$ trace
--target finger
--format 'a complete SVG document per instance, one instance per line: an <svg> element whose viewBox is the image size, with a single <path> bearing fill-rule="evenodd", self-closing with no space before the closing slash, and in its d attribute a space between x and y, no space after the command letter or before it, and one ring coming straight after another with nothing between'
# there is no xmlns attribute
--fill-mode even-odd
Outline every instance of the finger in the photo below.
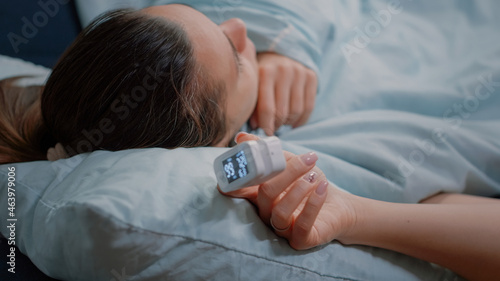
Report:
<svg viewBox="0 0 500 281"><path fill-rule="evenodd" d="M53 161L57 160L57 154L54 148L53 149L52 147L48 149L47 154L47 158L49 161Z"/></svg>
<svg viewBox="0 0 500 281"><path fill-rule="evenodd" d="M290 107L288 117L286 123L292 125L296 123L301 117L304 110L304 98L305 94L304 90L306 82L306 78L304 74L299 71L303 70L296 70L299 72L298 75L295 75L295 79L293 84L291 88Z"/></svg>
<svg viewBox="0 0 500 281"><path fill-rule="evenodd" d="M235 137L234 139L237 144L239 144L248 141L256 140L260 140L260 138L258 136L244 132L239 132Z"/></svg>
<svg viewBox="0 0 500 281"><path fill-rule="evenodd" d="M276 81L276 87L275 104L276 106L275 125L274 123L276 129L285 123L287 119L289 111L289 105L290 93L292 84L293 72L287 67L284 66L279 68L278 77Z"/></svg>
<svg viewBox="0 0 500 281"><path fill-rule="evenodd" d="M244 132L239 132L235 137L235 142L238 144L247 141L255 140L259 140L260 139L258 136ZM291 158L295 156L296 155L292 153L287 151L283 151L284 156L286 161L290 160Z"/></svg>
<svg viewBox="0 0 500 281"><path fill-rule="evenodd" d="M286 169L280 174L268 181L260 185L257 197L257 203L259 207L259 213L264 222L269 222L272 209L277 198L282 193L294 182L314 167L314 165L318 158L315 153L311 152L303 155L291 157L287 162Z"/></svg>
<svg viewBox="0 0 500 281"><path fill-rule="evenodd" d="M315 223L317 217L326 199L328 183L326 180L320 182L316 188L314 192L312 192L305 205L301 213L297 217L292 228L292 241L290 241L293 247L297 249L302 249L305 247L300 243L306 241Z"/></svg>
<svg viewBox="0 0 500 281"><path fill-rule="evenodd" d="M258 112L257 107L252 114L249 121L251 130L256 130L258 127Z"/></svg>
<svg viewBox="0 0 500 281"><path fill-rule="evenodd" d="M220 193L226 196L232 197L235 198L244 198L248 200L255 205L257 205L258 186L254 186L242 188L234 191L227 192L223 192L217 184L217 188Z"/></svg>
<svg viewBox="0 0 500 281"><path fill-rule="evenodd" d="M274 86L274 74L272 70L262 66L259 70L259 93L257 105L257 112L258 126L263 129L266 135L270 136L274 134L274 123L275 109Z"/></svg>
<svg viewBox="0 0 500 281"><path fill-rule="evenodd" d="M302 115L293 126L294 127L302 126L308 121L311 114L314 108L317 92L317 77L313 70L309 70L306 77L305 89L304 106L304 111Z"/></svg>
<svg viewBox="0 0 500 281"><path fill-rule="evenodd" d="M319 175L315 171L310 171L303 176L302 179L297 180L275 206L272 211L271 218L275 227L279 229L284 229L288 227L292 224L293 220L293 214L304 199L313 189L316 186Z"/></svg>

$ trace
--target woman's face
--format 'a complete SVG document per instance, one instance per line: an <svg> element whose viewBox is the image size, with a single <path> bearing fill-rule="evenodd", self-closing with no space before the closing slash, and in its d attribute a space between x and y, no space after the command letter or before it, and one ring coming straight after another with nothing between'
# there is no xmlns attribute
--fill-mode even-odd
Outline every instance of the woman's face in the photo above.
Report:
<svg viewBox="0 0 500 281"><path fill-rule="evenodd" d="M239 19L231 19L221 24L217 25L201 13L187 6L177 4L150 7L142 10L151 15L165 17L180 24L185 30L193 45L196 58L216 81L221 81L225 83L227 95L225 111L229 129L225 137L218 145L227 145L239 128L248 120L254 109L257 101L258 87L258 69L255 46L247 36L245 24Z"/></svg>

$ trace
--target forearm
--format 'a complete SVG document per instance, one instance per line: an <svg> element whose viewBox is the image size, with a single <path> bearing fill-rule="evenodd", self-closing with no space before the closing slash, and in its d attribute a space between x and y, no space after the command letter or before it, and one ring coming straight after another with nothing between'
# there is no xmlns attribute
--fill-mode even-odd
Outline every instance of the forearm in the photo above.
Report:
<svg viewBox="0 0 500 281"><path fill-rule="evenodd" d="M498 217L500 213L500 204L469 205L447 204L397 204L361 198L357 208L357 222L348 236L339 240L346 244L359 244L379 247L396 251L444 266L471 280L484 280L500 275L500 221Z"/></svg>
<svg viewBox="0 0 500 281"><path fill-rule="evenodd" d="M420 201L420 203L433 204L493 204L500 204L500 200L493 198L478 196L464 194L458 193L438 193L438 194L431 196Z"/></svg>

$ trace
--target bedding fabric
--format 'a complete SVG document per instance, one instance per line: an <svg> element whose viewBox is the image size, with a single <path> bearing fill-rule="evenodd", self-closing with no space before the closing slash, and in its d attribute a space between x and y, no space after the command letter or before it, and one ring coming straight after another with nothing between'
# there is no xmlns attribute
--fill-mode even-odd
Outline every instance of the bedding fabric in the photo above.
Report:
<svg viewBox="0 0 500 281"><path fill-rule="evenodd" d="M274 50L297 60L317 71L320 83L316 107L308 125L292 130L283 130L280 136L284 148L297 154L313 150L320 154L318 165L333 183L354 194L389 201L414 203L432 194L443 191L491 196L500 192L500 89L500 1L442 1L438 3L414 1L228 1L218 0L213 3L204 1L180 1L200 10L217 22L236 16L246 21L249 34L260 51ZM16 216L20 218L16 225L16 243L42 271L55 278L73 280L383 280L461 280L448 270L401 254L370 247L347 247L335 242L307 251L294 251L261 222L252 206L244 200L227 198L218 194L211 163L224 149L211 148L169 150L149 149L110 152L100 151L54 162L43 161L0 166L1 183L8 181L7 167L16 167ZM77 1L82 22L86 23L99 13L117 6L116 1L95 1ZM174 1L122 1L119 5L144 6L169 3ZM1 200L0 208L7 209L6 200ZM9 236L8 229L2 228L2 235ZM6 194L6 186L2 185L1 193ZM8 214L1 212L4 222Z"/></svg>
<svg viewBox="0 0 500 281"><path fill-rule="evenodd" d="M215 187L216 183L212 168L212 160L224 150L213 148L171 150L153 149L122 151L113 153L100 151L50 163L44 161L0 166L0 181L7 182L8 166L16 168L16 218L15 241L21 251L27 255L40 270L53 278L66 280L456 280L452 272L417 259L381 249L358 246L347 247L335 242L309 251L295 251L261 222L252 206L244 199L231 199L220 195ZM0 207L7 211L6 200L2 200ZM9 237L8 229L2 228L2 235ZM2 212L1 218L6 221L6 213ZM3 184L1 192L8 193Z"/></svg>
<svg viewBox="0 0 500 281"><path fill-rule="evenodd" d="M298 153L314 150L321 154L319 165L337 185L355 194L382 200L413 203L441 191L466 193L487 196L492 196L500 192L500 20L500 5L498 1L442 1L438 3L406 0L382 1L340 1L316 0L311 2L270 0L244 1L159 0L145 1L127 0L119 5L137 7L174 3L186 4L204 13L218 24L233 17L243 18L247 25L248 35L255 44L258 51L275 51L299 61L317 71L320 84L315 109L307 125L295 130L284 130L280 136L286 149ZM84 24L113 5L113 1L99 2L101 9L94 10L82 9L81 18Z"/></svg>

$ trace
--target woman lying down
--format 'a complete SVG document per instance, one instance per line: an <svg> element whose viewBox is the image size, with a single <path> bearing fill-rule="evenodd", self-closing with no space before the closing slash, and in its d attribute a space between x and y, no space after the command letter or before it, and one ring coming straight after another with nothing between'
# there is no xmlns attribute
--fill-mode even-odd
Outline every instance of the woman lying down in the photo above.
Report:
<svg viewBox="0 0 500 281"><path fill-rule="evenodd" d="M317 85L316 73L296 61L276 53L257 53L254 45L247 36L244 21L232 19L217 25L204 15L188 6L174 4L151 7L141 10L119 10L106 13L85 29L58 62L41 94L38 88L20 88L13 85L12 80L3 80L1 87L1 119L0 154L1 164L46 159L53 160L65 154L71 155L98 150L118 150L153 147L169 148L207 146L227 146L234 137L237 143L258 139L254 135L236 132L249 120L252 127L260 127L270 136L282 123L298 127L305 123L313 109ZM500 200L459 194L439 194L426 199L419 204L403 204L384 202L356 196L342 191L327 181L322 171L314 165L319 157L314 153L295 155L285 151L287 166L284 172L263 184L232 192L224 195L246 198L256 206L262 220L273 228L276 234L287 239L292 247L300 251L335 240L347 245L359 244L389 249L444 266L471 280L487 280L500 275L500 219ZM107 131L97 145L81 142L86 136L81 132L91 132L96 129ZM146 96L141 89L149 91Z"/></svg>

